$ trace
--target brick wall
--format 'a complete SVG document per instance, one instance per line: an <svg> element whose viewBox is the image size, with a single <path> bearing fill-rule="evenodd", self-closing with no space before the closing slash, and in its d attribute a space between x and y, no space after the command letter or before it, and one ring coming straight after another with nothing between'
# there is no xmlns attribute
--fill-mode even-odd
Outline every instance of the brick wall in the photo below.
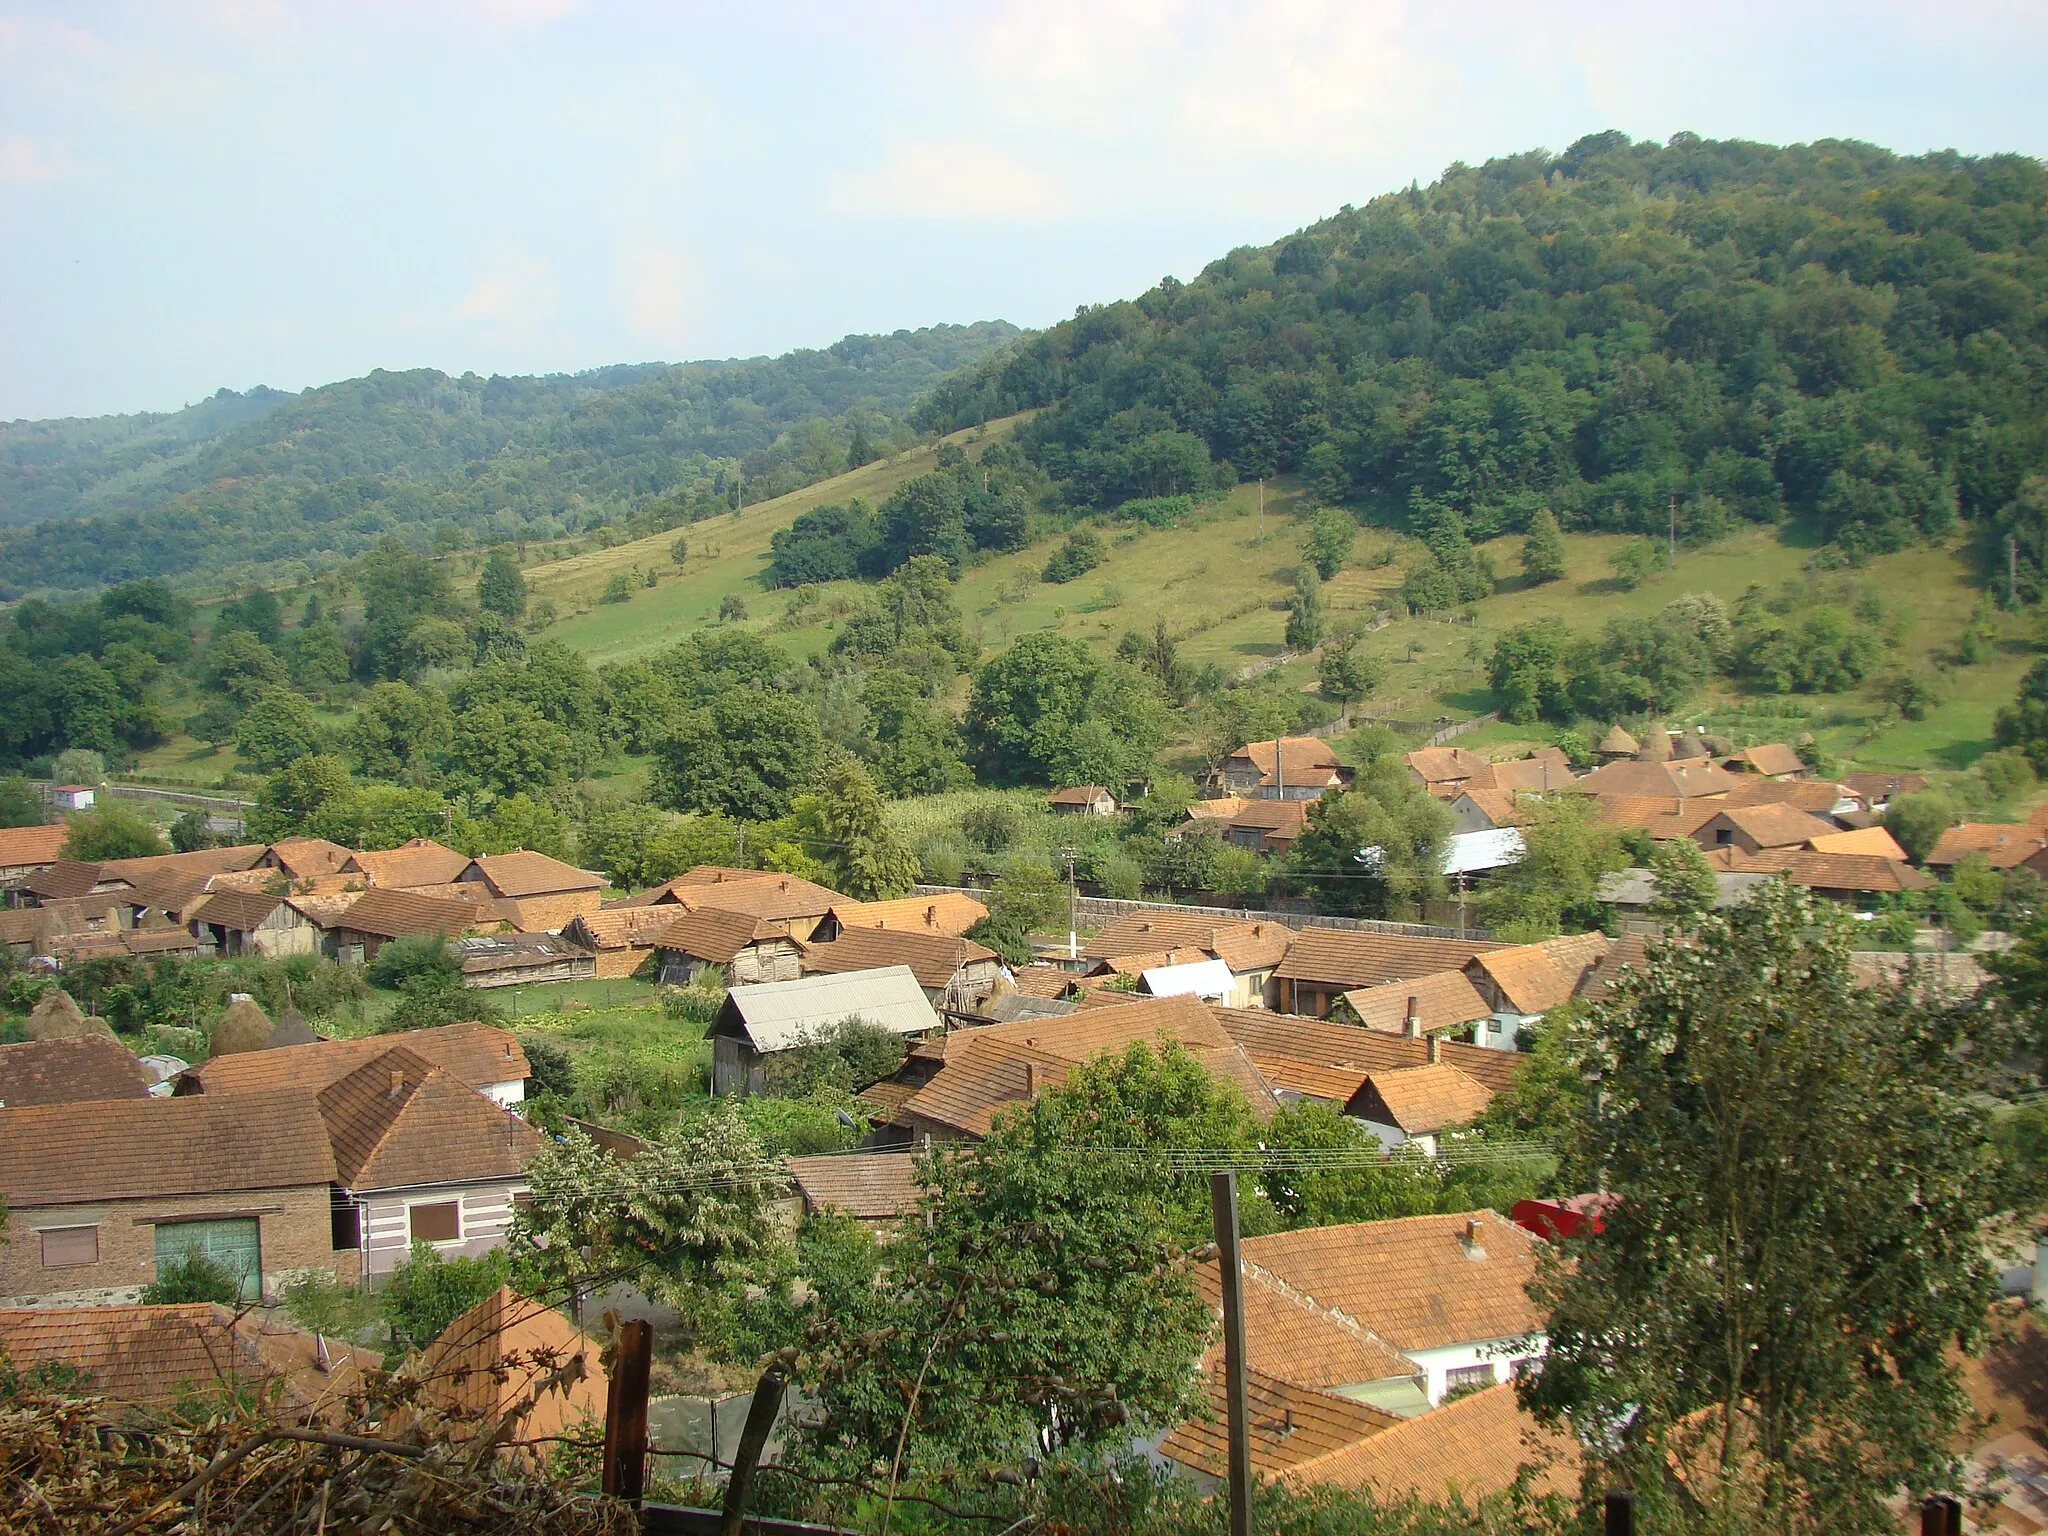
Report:
<svg viewBox="0 0 2048 1536"><path fill-rule="evenodd" d="M595 976L599 979L619 979L633 976L648 964L654 950L650 947L629 947L599 951L595 957Z"/></svg>
<svg viewBox="0 0 2048 1536"><path fill-rule="evenodd" d="M506 901L503 905L516 914L515 920L519 929L526 932L558 931L579 915L596 912L602 906L601 893L597 890L577 892L546 894Z"/></svg>
<svg viewBox="0 0 2048 1536"><path fill-rule="evenodd" d="M5 1247L0 1249L0 1305L106 1304L133 1301L135 1290L155 1278L156 1227L169 1217L200 1219L255 1215L258 1221L264 1293L273 1296L279 1284L309 1269L353 1271L354 1255L333 1252L329 1188L324 1185L291 1189L17 1209L8 1213ZM99 1227L99 1263L44 1269L40 1230L91 1225Z"/></svg>

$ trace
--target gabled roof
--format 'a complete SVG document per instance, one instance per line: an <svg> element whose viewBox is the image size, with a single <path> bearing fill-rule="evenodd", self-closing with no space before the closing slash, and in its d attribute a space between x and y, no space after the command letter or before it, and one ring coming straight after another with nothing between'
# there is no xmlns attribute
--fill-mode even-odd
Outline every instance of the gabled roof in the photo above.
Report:
<svg viewBox="0 0 2048 1536"><path fill-rule="evenodd" d="M1812 889L1853 893L1882 893L1924 889L1935 883L1930 876L1896 861L1863 854L1832 854L1798 850L1774 849L1750 856L1737 847L1710 850L1709 859L1735 871L1783 873L1793 884Z"/></svg>
<svg viewBox="0 0 2048 1536"><path fill-rule="evenodd" d="M835 903L829 911L842 927L869 927L963 935L972 926L989 915L986 905L961 892L946 892L925 896L913 896L891 901Z"/></svg>
<svg viewBox="0 0 2048 1536"><path fill-rule="evenodd" d="M1892 773L1858 772L1842 775L1841 784L1867 804L1883 804L1898 795L1917 792L1926 788L1929 782L1925 775L1914 773Z"/></svg>
<svg viewBox="0 0 2048 1536"><path fill-rule="evenodd" d="M234 931L246 932L256 929L285 902L282 896L254 891L229 889L211 893L186 910L188 919Z"/></svg>
<svg viewBox="0 0 2048 1536"><path fill-rule="evenodd" d="M169 1408L223 1383L261 1389L283 1382L283 1407L301 1411L360 1389L362 1370L380 1365L380 1356L336 1340L325 1341L325 1370L316 1363L316 1342L312 1336L211 1302L152 1306L35 1307L0 1311L0 1349L17 1369L59 1363L87 1373L89 1394L131 1407Z"/></svg>
<svg viewBox="0 0 2048 1536"><path fill-rule="evenodd" d="M1276 968L1275 976L1350 990L1462 966L1471 957L1503 946L1487 941L1397 936L1320 927L1308 927L1293 931L1287 953Z"/></svg>
<svg viewBox="0 0 2048 1536"><path fill-rule="evenodd" d="M519 932L465 938L454 941L453 946L464 976L483 975L569 961L589 961L592 954L567 938L544 932L535 933Z"/></svg>
<svg viewBox="0 0 2048 1536"><path fill-rule="evenodd" d="M1190 808L1187 821L1174 830L1178 833L1209 826L1264 832L1270 841L1288 840L1299 836L1305 827L1311 802L1304 800L1257 799L1232 796L1220 800L1195 802Z"/></svg>
<svg viewBox="0 0 2048 1536"><path fill-rule="evenodd" d="M1479 754L1462 748L1444 746L1419 749L1405 754L1405 760L1410 769L1423 783L1431 785L1463 782L1491 768L1490 760Z"/></svg>
<svg viewBox="0 0 2048 1536"><path fill-rule="evenodd" d="M1049 964L1032 964L1019 968L1014 974L1015 989L1022 995L1051 999L1063 998L1079 979L1074 972Z"/></svg>
<svg viewBox="0 0 2048 1536"><path fill-rule="evenodd" d="M1494 788L1475 788L1468 784L1450 802L1454 808L1460 800L1468 801L1495 829L1517 825L1522 820L1517 807L1515 792Z"/></svg>
<svg viewBox="0 0 2048 1536"><path fill-rule="evenodd" d="M1732 794L1728 799L1688 800L1668 794L1657 796L1603 793L1594 798L1595 813L1603 825L1639 829L1654 841L1662 842L1693 835L1699 828L1734 801Z"/></svg>
<svg viewBox="0 0 2048 1536"><path fill-rule="evenodd" d="M333 1182L334 1162L314 1094L304 1086L230 1097L136 1098L0 1110L0 1196L13 1211L49 1205L319 1186Z"/></svg>
<svg viewBox="0 0 2048 1536"><path fill-rule="evenodd" d="M398 1044L393 1045L319 1092L318 1105L332 1144L337 1177L342 1184L357 1191L516 1177L546 1144L540 1134L509 1110Z"/></svg>
<svg viewBox="0 0 2048 1536"><path fill-rule="evenodd" d="M1401 1353L1478 1341L1521 1337L1543 1328L1543 1313L1524 1289L1535 1273L1540 1241L1490 1209L1315 1228L1244 1239L1242 1260L1352 1320ZM1480 1222L1477 1249L1464 1243L1467 1222Z"/></svg>
<svg viewBox="0 0 2048 1536"><path fill-rule="evenodd" d="M309 879L340 874L354 855L354 851L334 842L319 837L293 837L269 845L268 856L277 867L295 879Z"/></svg>
<svg viewBox="0 0 2048 1536"><path fill-rule="evenodd" d="M631 905L670 901L692 906L713 906L723 910L746 912L765 919L818 918L837 906L850 904L848 896L791 874L701 865L650 891L626 899Z"/></svg>
<svg viewBox="0 0 2048 1536"><path fill-rule="evenodd" d="M1827 837L1838 830L1831 821L1825 821L1791 804L1770 804L1723 806L1718 813L1700 826L1703 832L1722 822L1746 835L1762 848L1797 848L1816 838Z"/></svg>
<svg viewBox="0 0 2048 1536"><path fill-rule="evenodd" d="M1344 998L1365 1028L1399 1036L1405 1032L1411 998L1425 1035L1457 1030L1489 1016L1493 1010L1462 969L1450 969L1403 981L1345 992Z"/></svg>
<svg viewBox="0 0 2048 1536"><path fill-rule="evenodd" d="M1348 1446L1402 1422L1396 1415L1326 1392L1303 1386L1257 1370L1247 1369L1245 1382L1250 1421L1252 1466L1257 1473L1270 1476ZM1223 1364L1219 1355L1204 1374L1206 1412L1179 1424L1160 1445L1160 1454L1216 1478L1228 1475L1228 1426Z"/></svg>
<svg viewBox="0 0 2048 1536"><path fill-rule="evenodd" d="M1931 867L1950 867L1972 853L1981 854L1993 868L2013 868L2048 848L2048 838L2038 826L2019 823L1965 822L1944 831L1925 861Z"/></svg>
<svg viewBox="0 0 2048 1536"><path fill-rule="evenodd" d="M712 1032L745 1037L762 1053L788 1049L853 1015L900 1035L937 1030L941 1025L910 968L901 965L848 973L807 976L793 980L734 986L713 1023Z"/></svg>
<svg viewBox="0 0 2048 1536"><path fill-rule="evenodd" d="M178 876L197 875L209 876L246 870L256 865L266 850L264 844L244 844L108 861L102 870L137 885Z"/></svg>
<svg viewBox="0 0 2048 1536"><path fill-rule="evenodd" d="M1539 945L1527 945L1489 952L1475 957L1470 966L1491 981L1512 1011L1524 1015L1543 1014L1571 998L1578 974L1566 977Z"/></svg>
<svg viewBox="0 0 2048 1536"><path fill-rule="evenodd" d="M1573 788L1585 793L1630 795L1660 798L1722 795L1737 787L1739 779L1709 759L1660 762L1619 761L1603 765L1577 780Z"/></svg>
<svg viewBox="0 0 2048 1536"><path fill-rule="evenodd" d="M1238 973L1270 969L1282 961L1295 934L1279 922L1220 919L1205 914L1152 911L1127 914L1107 922L1082 949L1084 959L1108 959L1129 955L1149 955L1180 948L1200 949L1228 963Z"/></svg>
<svg viewBox="0 0 2048 1536"><path fill-rule="evenodd" d="M344 869L365 875L374 887L401 888L447 884L456 881L471 861L466 856L429 838L414 838L391 850L355 852L346 863Z"/></svg>
<svg viewBox="0 0 2048 1536"><path fill-rule="evenodd" d="M0 868L19 868L31 865L48 865L57 862L70 830L68 826L61 823L0 828Z"/></svg>
<svg viewBox="0 0 2048 1536"><path fill-rule="evenodd" d="M1745 775L1719 804L1724 807L1743 805L1788 804L1823 818L1830 817L1838 803L1852 798L1842 785L1831 781L1806 779L1773 779Z"/></svg>
<svg viewBox="0 0 2048 1536"><path fill-rule="evenodd" d="M542 853L522 849L504 854L474 858L459 877L459 881L482 880L496 896L515 899L550 894L601 889L604 882L600 875L576 868Z"/></svg>
<svg viewBox="0 0 2048 1536"><path fill-rule="evenodd" d="M1277 783L1276 768L1283 768L1287 784L1306 785L1320 782L1325 784L1347 772L1328 744L1315 737L1291 736L1246 744L1231 755L1231 760L1247 762L1261 774L1261 783Z"/></svg>
<svg viewBox="0 0 2048 1536"><path fill-rule="evenodd" d="M1835 832L1811 838L1806 846L1812 851L1831 854L1864 854L1905 862L1909 857L1889 831L1881 825L1866 828Z"/></svg>
<svg viewBox="0 0 2048 1536"><path fill-rule="evenodd" d="M332 923L333 927L386 939L434 934L451 937L478 923L485 916L475 905L425 896L411 890L377 886L359 895Z"/></svg>
<svg viewBox="0 0 2048 1536"><path fill-rule="evenodd" d="M131 1051L109 1036L96 1034L0 1046L0 1108L17 1108L64 1103L144 1097L154 1079Z"/></svg>
<svg viewBox="0 0 2048 1536"><path fill-rule="evenodd" d="M564 936L596 951L653 947L660 935L676 922L676 913L671 905L615 908L576 915L563 930Z"/></svg>
<svg viewBox="0 0 2048 1536"><path fill-rule="evenodd" d="M460 1023L392 1035L330 1040L232 1055L199 1064L180 1076L179 1092L212 1095L246 1094L296 1084L318 1091L350 1074L365 1062L400 1044L417 1056L450 1072L457 1080L476 1088L523 1079L530 1074L530 1066L515 1036L507 1030L479 1023Z"/></svg>
<svg viewBox="0 0 2048 1536"><path fill-rule="evenodd" d="M1114 797L1108 789L1099 785L1086 785L1055 788L1046 798L1048 805L1072 805L1091 806L1106 798L1113 800Z"/></svg>
<svg viewBox="0 0 2048 1536"><path fill-rule="evenodd" d="M1771 776L1799 774L1807 767L1795 749L1784 743L1766 743L1739 750L1728 760L1731 766L1739 763L1746 766L1747 771Z"/></svg>
<svg viewBox="0 0 2048 1536"><path fill-rule="evenodd" d="M1567 757L1560 749L1550 748L1524 759L1488 764L1488 772L1476 776L1465 788L1480 787L1511 793L1545 793L1568 787L1576 781Z"/></svg>
<svg viewBox="0 0 2048 1536"><path fill-rule="evenodd" d="M1570 1435L1542 1427L1519 1407L1514 1383L1502 1383L1467 1395L1377 1433L1279 1470L1277 1475L1299 1486L1325 1485L1366 1491L1385 1503L1396 1504L1411 1496L1436 1503L1456 1494L1469 1508L1482 1498L1509 1490L1527 1465L1532 1493L1575 1493L1581 1453Z"/></svg>
<svg viewBox="0 0 2048 1536"><path fill-rule="evenodd" d="M1484 1085L1452 1065L1426 1062L1421 1065L1371 1073L1362 1085L1363 1105L1354 1111L1370 1119L1381 1119L1410 1136L1425 1135L1471 1122L1484 1112L1494 1096Z"/></svg>
<svg viewBox="0 0 2048 1536"><path fill-rule="evenodd" d="M809 1210L837 1209L857 1219L875 1220L898 1217L916 1208L923 1193L915 1178L916 1152L907 1148L899 1151L846 1153L788 1158L787 1162L792 1182Z"/></svg>
<svg viewBox="0 0 2048 1536"><path fill-rule="evenodd" d="M996 952L968 939L902 929L847 928L832 942L798 944L802 967L808 972L829 973L869 970L898 965L909 967L923 988L946 987L964 966L997 960Z"/></svg>
<svg viewBox="0 0 2048 1536"><path fill-rule="evenodd" d="M1581 981L1578 995L1591 1002L1604 998L1624 970L1641 970L1647 962L1648 952L1646 939L1642 934L1628 933L1617 939L1609 950Z"/></svg>
<svg viewBox="0 0 2048 1536"><path fill-rule="evenodd" d="M791 942L782 922L739 911L708 907L687 907L666 926L655 942L657 948L676 951L696 959L724 966L752 944L763 941ZM673 904L663 904L670 911L678 910Z"/></svg>
<svg viewBox="0 0 2048 1536"><path fill-rule="evenodd" d="M1409 1379L1422 1374L1416 1365L1352 1316L1301 1288L1246 1254L1240 1257L1248 1368L1309 1388L1355 1387L1369 1383ZM1194 1270L1195 1285L1213 1310L1220 1312L1220 1270L1213 1261Z"/></svg>
<svg viewBox="0 0 2048 1536"><path fill-rule="evenodd" d="M1427 1043L1362 1028L1261 1009L1210 1008L1210 1013L1222 1028L1251 1055L1261 1060L1274 1058L1330 1067L1357 1067L1370 1071L1423 1064L1428 1060ZM1441 1057L1498 1092L1506 1089L1528 1058L1517 1053L1447 1040L1440 1045Z"/></svg>
<svg viewBox="0 0 2048 1536"><path fill-rule="evenodd" d="M85 897L94 893L97 886L132 887L136 879L111 873L107 866L98 863L62 859L32 873L21 882L20 889L45 900Z"/></svg>

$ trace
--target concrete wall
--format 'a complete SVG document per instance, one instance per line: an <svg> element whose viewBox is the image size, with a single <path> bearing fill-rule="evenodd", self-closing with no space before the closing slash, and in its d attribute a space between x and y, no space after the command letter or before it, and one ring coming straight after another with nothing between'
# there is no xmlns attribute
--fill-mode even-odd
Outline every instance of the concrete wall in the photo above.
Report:
<svg viewBox="0 0 2048 1536"><path fill-rule="evenodd" d="M507 1180L473 1185L446 1185L366 1194L358 1198L363 1245L358 1255L337 1255L337 1259L360 1259L360 1276L373 1282L386 1276L406 1260L411 1248L409 1208L417 1204L429 1205L455 1201L461 1205L461 1238L432 1245L444 1257L477 1256L502 1245L513 1216L512 1195L527 1188L523 1180Z"/></svg>
<svg viewBox="0 0 2048 1536"><path fill-rule="evenodd" d="M281 1283L313 1268L352 1273L354 1255L333 1252L329 1188L324 1186L19 1209L8 1212L6 1245L0 1252L0 1303L7 1305L100 1305L133 1302L138 1288L156 1279L156 1227L171 1218L214 1219L253 1215L258 1221L263 1292L272 1297ZM47 1269L41 1263L41 1229L92 1226L99 1227L99 1263Z"/></svg>
<svg viewBox="0 0 2048 1536"><path fill-rule="evenodd" d="M1515 1358L1542 1355L1545 1341L1540 1335L1525 1339L1499 1338L1466 1342L1428 1350L1405 1351L1407 1355L1427 1376L1427 1395L1432 1406L1438 1404L1449 1389L1448 1378L1452 1371L1485 1367L1491 1371L1491 1385L1510 1380Z"/></svg>

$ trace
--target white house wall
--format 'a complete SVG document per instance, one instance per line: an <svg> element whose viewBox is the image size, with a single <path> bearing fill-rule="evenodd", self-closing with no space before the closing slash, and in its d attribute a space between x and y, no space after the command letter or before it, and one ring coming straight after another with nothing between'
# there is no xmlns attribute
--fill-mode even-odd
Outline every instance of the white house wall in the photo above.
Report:
<svg viewBox="0 0 2048 1536"><path fill-rule="evenodd" d="M1514 1359L1542 1355L1545 1341L1541 1335L1524 1338L1509 1337L1474 1341L1425 1350L1413 1350L1404 1352L1425 1376L1428 1399L1432 1407L1440 1402L1448 1389L1448 1376L1454 1371L1484 1366L1492 1371L1490 1384L1511 1380Z"/></svg>
<svg viewBox="0 0 2048 1536"><path fill-rule="evenodd" d="M527 1188L521 1180L466 1186L430 1186L401 1191L375 1193L360 1198L361 1260L364 1277L373 1280L387 1276L408 1258L410 1250L410 1207L460 1201L460 1239L430 1245L444 1258L478 1256L502 1245L513 1217L513 1197Z"/></svg>

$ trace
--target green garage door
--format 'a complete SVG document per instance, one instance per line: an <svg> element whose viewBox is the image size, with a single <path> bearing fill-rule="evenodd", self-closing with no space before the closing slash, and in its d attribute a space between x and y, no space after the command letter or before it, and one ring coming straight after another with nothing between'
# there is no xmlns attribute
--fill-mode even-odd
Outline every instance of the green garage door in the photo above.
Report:
<svg viewBox="0 0 2048 1536"><path fill-rule="evenodd" d="M195 1252L228 1272L239 1281L244 1301L260 1300L261 1268L258 1221L254 1218L231 1219L160 1224L156 1229L156 1259L159 1272Z"/></svg>

